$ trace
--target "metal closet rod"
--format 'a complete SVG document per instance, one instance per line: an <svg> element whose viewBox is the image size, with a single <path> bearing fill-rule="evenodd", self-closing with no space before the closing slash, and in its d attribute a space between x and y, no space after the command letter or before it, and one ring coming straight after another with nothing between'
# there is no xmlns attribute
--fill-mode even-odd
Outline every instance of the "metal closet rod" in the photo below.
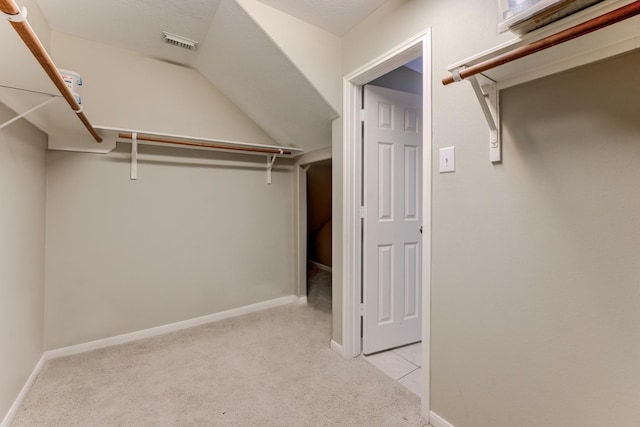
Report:
<svg viewBox="0 0 640 427"><path fill-rule="evenodd" d="M236 146L228 144L223 144L203 142L194 140L187 140L142 134L138 133L135 138L139 141L143 141L177 145L190 146L213 149L239 151L266 154L291 156L293 154L292 150L284 148L280 149L242 146ZM133 132L118 132L118 138L123 139L133 139Z"/></svg>
<svg viewBox="0 0 640 427"><path fill-rule="evenodd" d="M93 127L84 113L70 90L63 81L54 63L30 25L26 19L26 12L21 11L13 0L0 0L0 10L6 15L12 26L40 64L46 73L65 99L71 108L94 138L98 142L102 142L102 138Z"/></svg>
<svg viewBox="0 0 640 427"><path fill-rule="evenodd" d="M495 57L465 68L459 68L452 76L448 76L442 80L443 85L447 85L475 75L499 66L541 51L617 23L640 14L640 0L638 0L627 5L554 34L539 40L504 53ZM459 80L457 75L459 72Z"/></svg>

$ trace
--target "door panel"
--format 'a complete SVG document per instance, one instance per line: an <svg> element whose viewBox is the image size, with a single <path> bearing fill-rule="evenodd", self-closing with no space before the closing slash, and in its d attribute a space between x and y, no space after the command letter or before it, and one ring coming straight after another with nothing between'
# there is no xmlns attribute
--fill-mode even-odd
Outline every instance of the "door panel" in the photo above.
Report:
<svg viewBox="0 0 640 427"><path fill-rule="evenodd" d="M420 230L422 217L421 208L421 176L422 166L420 116L421 96L373 86L365 86L364 179L365 188L364 197L366 216L364 223L363 250L363 297L365 305L363 327L363 352L367 354L415 342L421 340L421 239Z"/></svg>

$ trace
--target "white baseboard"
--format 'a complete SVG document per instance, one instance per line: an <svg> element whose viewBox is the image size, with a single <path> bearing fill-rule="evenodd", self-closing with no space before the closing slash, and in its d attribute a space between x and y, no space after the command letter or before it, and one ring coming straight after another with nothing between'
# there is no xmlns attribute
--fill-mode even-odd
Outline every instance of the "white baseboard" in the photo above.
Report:
<svg viewBox="0 0 640 427"><path fill-rule="evenodd" d="M449 422L432 411L431 411L429 415L430 419L430 425L433 427L454 427L453 424L449 423Z"/></svg>
<svg viewBox="0 0 640 427"><path fill-rule="evenodd" d="M43 354L38 362L18 395L15 400L13 404L5 416L3 420L0 424L0 427L9 427L9 426L15 417L26 396L38 375L42 369L46 360Z"/></svg>
<svg viewBox="0 0 640 427"><path fill-rule="evenodd" d="M308 304L308 300L307 296L300 296L302 297L298 297L298 303L301 305L306 305Z"/></svg>
<svg viewBox="0 0 640 427"><path fill-rule="evenodd" d="M234 317L279 306L298 302L298 296L291 295L246 306L228 310L183 321L173 323L143 330L84 343L61 348L47 351L44 354L44 359L49 360L77 354L134 341L181 330L209 323Z"/></svg>
<svg viewBox="0 0 640 427"><path fill-rule="evenodd" d="M331 341L331 349L342 356L344 359L345 357L345 355L343 346L337 343L336 341L332 340Z"/></svg>

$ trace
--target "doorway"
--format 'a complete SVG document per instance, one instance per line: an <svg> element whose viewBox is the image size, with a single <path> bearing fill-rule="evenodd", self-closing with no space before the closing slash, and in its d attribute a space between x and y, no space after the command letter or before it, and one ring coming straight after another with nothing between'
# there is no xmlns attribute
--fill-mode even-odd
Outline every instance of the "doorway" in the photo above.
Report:
<svg viewBox="0 0 640 427"><path fill-rule="evenodd" d="M308 292L308 280L310 265L326 274L321 275L329 279L328 283L331 287L331 270L333 262L332 257L334 249L331 240L323 237L312 236L320 232L324 236L332 227L332 212L326 213L327 206L331 210L332 196L330 192L327 199L326 189L331 189L333 177L326 172L333 171L331 146L302 155L297 160L294 171L295 195L295 226L295 235L294 239L297 257L294 266L294 270L296 287L295 292L298 296L301 303L309 303ZM310 169L312 178L311 190L312 195L308 196L309 187L307 183ZM308 227L310 209L313 225ZM323 291L331 295L332 291ZM327 309L331 310L330 304ZM308 262L312 260L315 264Z"/></svg>
<svg viewBox="0 0 640 427"><path fill-rule="evenodd" d="M429 376L430 308L431 285L430 281L431 239L431 50L431 30L428 29L346 76L344 80L343 132L342 136L343 146L342 172L344 181L343 196L344 203L343 212L342 295L342 340L341 353L348 358L355 357L361 354L360 314L362 298L362 248L363 226L362 218L364 211L361 204L363 159L362 154L360 112L363 86L419 57L423 57L423 68L422 81L423 88L422 123L422 162L423 166L422 183L422 215L423 233L421 237L422 283L421 307L422 311L422 399L421 413L428 421L430 412Z"/></svg>
<svg viewBox="0 0 640 427"><path fill-rule="evenodd" d="M332 243L332 159L328 159L309 164L306 170L306 208L307 218L306 222L307 258L306 262L307 286L307 301L310 306L331 313L331 303Z"/></svg>

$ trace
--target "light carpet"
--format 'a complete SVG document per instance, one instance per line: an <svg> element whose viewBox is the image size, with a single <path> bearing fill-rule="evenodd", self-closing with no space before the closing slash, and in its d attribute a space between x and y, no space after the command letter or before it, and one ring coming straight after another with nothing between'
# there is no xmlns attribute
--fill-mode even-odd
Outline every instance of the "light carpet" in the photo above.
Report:
<svg viewBox="0 0 640 427"><path fill-rule="evenodd" d="M135 342L50 361L46 364L26 398L11 426L338 426L426 426L419 413L419 398L362 359L345 360L330 349L331 317L326 298L315 298L310 290L309 305L292 304Z"/></svg>

